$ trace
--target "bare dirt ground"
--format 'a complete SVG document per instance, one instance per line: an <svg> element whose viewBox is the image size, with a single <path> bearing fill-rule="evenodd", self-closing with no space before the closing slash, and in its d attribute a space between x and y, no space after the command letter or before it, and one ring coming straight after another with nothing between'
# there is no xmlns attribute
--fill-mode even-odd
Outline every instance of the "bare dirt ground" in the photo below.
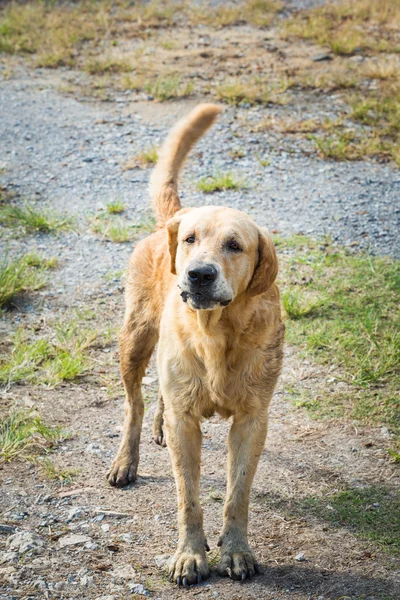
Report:
<svg viewBox="0 0 400 600"><path fill-rule="evenodd" d="M91 231L87 221L109 202L119 200L127 205L126 218L138 221L146 217L148 170L122 171L123 163L144 148L158 144L172 122L202 98L163 104L116 94L106 103L57 90L67 72L29 71L17 61L13 66L13 76L0 83L1 121L1 183L19 198L29 197L39 207L50 207L77 217L77 230L54 236L41 234L19 237L6 231L0 247L12 255L34 249L49 257L56 255L60 264L46 289L19 300L13 310L1 314L1 351L9 351L11 333L21 326L36 337L46 333L56 319L70 315L75 310L93 310L85 323L103 333L102 342L90 348L91 372L75 381L53 388L23 384L6 386L1 396L2 415L14 405L35 409L52 425L61 425L71 435L50 456L57 468L78 470L71 484L63 486L46 478L38 463L21 460L0 464L0 600L39 598L118 600L144 595L159 599L190 597L231 599L306 600L394 600L399 598L400 576L395 557L340 523L316 516L306 502L315 497L326 499L339 490L370 490L383 486L395 494L400 482L398 469L385 452L390 434L386 428L367 428L355 423L310 419L305 411L290 404L288 390L301 379L317 390L336 385L329 370L301 358L295 349L287 346L284 370L272 404L269 434L254 483L250 505L249 539L263 570L253 581L241 584L213 575L209 581L185 591L168 582L163 573L164 556L173 553L177 539L175 488L167 449L152 443L152 424L157 394L157 374L152 364L144 388L146 407L138 481L122 491L110 488L105 475L117 448L121 434L123 397L118 372L117 332L123 312L123 286L119 278L131 251L131 243L115 244L101 239ZM308 141L281 135L271 137L252 131L251 123L273 115L277 108L228 108L216 129L196 148L181 185L183 204L229 204L253 213L256 220L285 235L300 231L318 236L328 233L344 244L367 245L376 253L397 255L398 249L395 201L400 177L393 166L367 163L326 163L311 152ZM212 565L217 561L216 544L221 527L225 482L226 441L229 424L216 417L203 424L201 497ZM194 181L218 168L237 169L255 184L250 190L222 192L210 198L195 189ZM22 548L9 541L16 532L28 533L30 547ZM246 155L236 164L227 152L240 146ZM271 156L270 166L261 168L255 156ZM292 109L303 112L301 103ZM285 144L296 151L286 153Z"/></svg>

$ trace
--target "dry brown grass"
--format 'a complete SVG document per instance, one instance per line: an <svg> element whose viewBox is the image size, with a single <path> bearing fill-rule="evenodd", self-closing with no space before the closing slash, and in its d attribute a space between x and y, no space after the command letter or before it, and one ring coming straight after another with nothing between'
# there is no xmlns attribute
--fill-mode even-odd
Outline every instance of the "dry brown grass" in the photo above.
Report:
<svg viewBox="0 0 400 600"><path fill-rule="evenodd" d="M329 3L321 7L296 15L284 24L282 35L287 38L294 36L315 41L320 44L329 46L335 54L342 55L352 54L359 49L381 51L400 51L400 39L399 35L400 23L400 0L343 0L336 3Z"/></svg>
<svg viewBox="0 0 400 600"><path fill-rule="evenodd" d="M355 88L360 85L363 75L356 67L345 64L333 64L322 71L309 68L297 74L295 82L303 88L320 89L326 92L345 89Z"/></svg>
<svg viewBox="0 0 400 600"><path fill-rule="evenodd" d="M282 133L290 133L294 134L301 133L312 133L318 131L322 126L320 119L311 119L296 121L293 119L289 119L270 117L257 125L256 130L259 131L273 130Z"/></svg>
<svg viewBox="0 0 400 600"><path fill-rule="evenodd" d="M245 0L247 1L236 3L222 3L214 7L211 7L205 3L197 7L195 6L190 7L188 14L190 22L194 24L203 24L221 27L243 23L247 23L256 26L264 27L270 25L276 13L283 8L283 2L275 0Z"/></svg>
<svg viewBox="0 0 400 600"><path fill-rule="evenodd" d="M146 168L152 166L157 162L158 156L158 151L156 147L150 147L142 151L137 155L127 160L122 166L123 171L130 170L137 168Z"/></svg>
<svg viewBox="0 0 400 600"><path fill-rule="evenodd" d="M130 38L145 38L149 36L152 29L176 25L177 20L185 18L191 24L207 24L219 27L246 22L250 24L262 27L270 24L274 16L282 7L282 2L274 0L247 0L238 4L228 2L213 8L206 4L193 6L191 2L158 0L128 3L123 0L100 0L96 2L85 0L73 4L53 2L45 3L38 0L21 4L11 3L0 9L0 51L11 54L30 54L35 55L36 64L43 67L78 66L87 59L87 50L103 50L104 41L112 41L120 35ZM90 73L93 68L98 72L104 59L98 59L97 63L87 69ZM163 40L163 46L172 49L175 45L169 41ZM102 65L104 71L111 70L106 59ZM119 62L116 70L121 71Z"/></svg>
<svg viewBox="0 0 400 600"><path fill-rule="evenodd" d="M364 76L370 79L385 80L400 80L400 59L396 57L383 57L385 58L378 57L378 59L370 59L363 68L362 72Z"/></svg>
<svg viewBox="0 0 400 600"><path fill-rule="evenodd" d="M239 78L232 78L217 86L215 91L218 99L222 100L233 105L239 105L243 103L252 105L257 104L266 104L270 103L285 104L286 98L282 95L292 86L293 81L287 77L283 77L274 81L263 79L259 77L255 77L250 80L246 80Z"/></svg>

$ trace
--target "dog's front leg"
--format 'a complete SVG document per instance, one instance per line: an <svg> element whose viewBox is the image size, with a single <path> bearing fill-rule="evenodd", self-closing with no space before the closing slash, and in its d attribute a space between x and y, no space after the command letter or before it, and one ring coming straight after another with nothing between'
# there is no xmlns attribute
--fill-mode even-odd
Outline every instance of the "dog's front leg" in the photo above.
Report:
<svg viewBox="0 0 400 600"><path fill-rule="evenodd" d="M168 448L170 453L176 483L178 502L178 514L179 538L177 551L170 561L169 566L170 580L188 587L189 584L197 583L210 575L205 553L206 541L203 529L203 516L199 496L201 442L202 436L199 420L188 415L183 415L176 416L170 409L165 412L165 422Z"/></svg>
<svg viewBox="0 0 400 600"><path fill-rule="evenodd" d="M228 471L227 494L224 509L224 525L218 544L221 548L221 558L218 567L218 572L222 575L227 575L234 579L242 579L251 578L258 570L255 558L249 547L247 536L249 497L251 487L261 453L263 449L267 431L267 414L255 417L246 414L235 417L229 434L228 447Z"/></svg>

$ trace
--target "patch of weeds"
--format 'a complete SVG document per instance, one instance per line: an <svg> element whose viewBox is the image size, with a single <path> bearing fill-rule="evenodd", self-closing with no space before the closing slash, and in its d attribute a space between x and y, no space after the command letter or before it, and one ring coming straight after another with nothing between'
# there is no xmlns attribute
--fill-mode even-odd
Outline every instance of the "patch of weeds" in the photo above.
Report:
<svg viewBox="0 0 400 600"><path fill-rule="evenodd" d="M70 217L58 215L51 210L37 209L29 205L22 207L14 205L7 205L5 206L0 206L0 225L17 228L22 228L25 233L33 233L37 232L48 233L54 233L58 231L71 229L73 225L73 221Z"/></svg>
<svg viewBox="0 0 400 600"><path fill-rule="evenodd" d="M131 170L135 168L145 168L153 165L157 162L158 158L158 151L157 147L153 146L142 151L137 155L127 161L123 166L123 170Z"/></svg>
<svg viewBox="0 0 400 600"><path fill-rule="evenodd" d="M87 361L83 353L79 352L64 351L56 348L54 354L52 353L48 360L45 361L42 366L43 370L43 375L40 380L45 384L51 387L55 386L61 382L66 381L71 381L75 380L86 372L88 368Z"/></svg>
<svg viewBox="0 0 400 600"><path fill-rule="evenodd" d="M145 83L146 83L144 77L140 75L125 75L121 78L120 83L122 89L129 90L133 90L138 92L144 89Z"/></svg>
<svg viewBox="0 0 400 600"><path fill-rule="evenodd" d="M213 485L208 495L208 497L209 499L215 502L222 503L224 502L224 494L221 492L215 489Z"/></svg>
<svg viewBox="0 0 400 600"><path fill-rule="evenodd" d="M51 346L47 340L43 339L39 339L32 342L28 341L22 329L19 329L12 337L13 347L10 356L6 355L0 356L0 384L9 385L12 383L22 381L31 381L35 379L38 367L51 357Z"/></svg>
<svg viewBox="0 0 400 600"><path fill-rule="evenodd" d="M397 493L378 486L361 489L349 489L338 492L327 498L309 498L303 501L302 508L330 522L335 526L345 527L366 539L377 543L382 549L397 554L400 550L400 499Z"/></svg>
<svg viewBox="0 0 400 600"><path fill-rule="evenodd" d="M364 76L370 79L385 80L396 80L400 79L400 61L397 59L388 59L386 56L384 59L380 58L377 60L371 60L364 66L362 71Z"/></svg>
<svg viewBox="0 0 400 600"><path fill-rule="evenodd" d="M35 291L45 286L47 282L46 270L57 267L57 259L53 258L49 259L44 259L33 253L31 253L14 260L9 259L6 257L0 261L0 308L7 306L18 293Z"/></svg>
<svg viewBox="0 0 400 600"><path fill-rule="evenodd" d="M335 134L323 134L319 136L308 136L315 144L319 152L322 157L340 161L349 161L362 160L367 157L380 157L387 160L393 155L395 159L393 152L394 148L393 143L382 140L379 136L368 134L365 135L357 133L354 129L346 129Z"/></svg>
<svg viewBox="0 0 400 600"><path fill-rule="evenodd" d="M255 127L257 131L274 130L283 133L309 133L317 131L321 126L321 122L316 119L311 119L300 121L295 121L292 119L282 119L270 118L263 121Z"/></svg>
<svg viewBox="0 0 400 600"><path fill-rule="evenodd" d="M282 304L285 310L287 316L291 319L297 319L302 318L311 314L320 306L322 301L314 298L309 298L303 293L302 293L297 289L290 289L292 290L287 290L282 293Z"/></svg>
<svg viewBox="0 0 400 600"><path fill-rule="evenodd" d="M49 458L45 458L40 461L40 468L44 475L47 479L57 481L63 485L71 483L74 478L78 475L79 471L75 469L63 469L56 466L54 464Z"/></svg>
<svg viewBox="0 0 400 600"><path fill-rule="evenodd" d="M18 457L23 458L31 458L32 452L43 451L48 451L65 439L66 435L60 427L53 427L46 424L41 417L33 413L33 411L21 409L13 409L9 414L4 416L0 425L0 455L1 461L9 461Z"/></svg>
<svg viewBox="0 0 400 600"><path fill-rule="evenodd" d="M108 281L119 281L125 275L126 271L125 268L124 270L112 271L109 272L105 274L105 279Z"/></svg>
<svg viewBox="0 0 400 600"><path fill-rule="evenodd" d="M397 444L397 449L392 448L388 449L388 452L392 459L392 463L393 462L397 464L400 464L400 444Z"/></svg>
<svg viewBox="0 0 400 600"><path fill-rule="evenodd" d="M92 75L98 75L112 73L127 73L131 72L134 68L131 61L126 58L118 57L111 57L107 58L103 57L92 57L86 61L84 67L87 72Z"/></svg>
<svg viewBox="0 0 400 600"><path fill-rule="evenodd" d="M106 241L110 241L116 243L122 243L132 241L134 237L134 232L135 228L134 225L128 223L122 218L107 219L102 216L100 216L91 220L91 230L96 234L100 235L101 238Z"/></svg>
<svg viewBox="0 0 400 600"><path fill-rule="evenodd" d="M215 568L218 564L219 563L221 558L221 554L219 548L214 548L216 549L210 549L212 550L207 553L207 561L210 567Z"/></svg>
<svg viewBox="0 0 400 600"><path fill-rule="evenodd" d="M345 90L358 87L362 81L362 73L354 68L349 68L347 64L340 67L333 67L322 72L318 72L308 71L298 74L295 80L297 84L304 88L319 89L328 92L339 90Z"/></svg>
<svg viewBox="0 0 400 600"><path fill-rule="evenodd" d="M261 80L260 78L255 78L251 81L247 81L237 78L233 78L216 87L216 94L219 99L232 105L237 105L250 104L248 105L275 103L285 103L284 98L278 97L285 92L290 86L288 82L279 84L274 86Z"/></svg>
<svg viewBox="0 0 400 600"><path fill-rule="evenodd" d="M160 41L160 45L163 49L168 50L174 50L178 48L179 46L179 44L175 41L167 38L165 39Z"/></svg>
<svg viewBox="0 0 400 600"><path fill-rule="evenodd" d="M292 36L314 40L319 44L329 46L336 55L348 55L360 50L386 51L384 52L396 51L398 47L398 42L396 34L400 23L400 4L391 0L383 0L378 3L374 0L364 0L356 2L352 0L342 0L341 2L329 3L317 8L302 12L295 15L284 23L282 30L283 38Z"/></svg>
<svg viewBox="0 0 400 600"><path fill-rule="evenodd" d="M269 158L264 158L260 156L257 153L256 158L258 162L262 167L266 167L270 165L271 161Z"/></svg>
<svg viewBox="0 0 400 600"><path fill-rule="evenodd" d="M145 85L145 91L156 99L161 102L176 98L180 98L188 96L193 92L193 82L183 82L181 77L172 75L168 76L160 76L154 81L148 81Z"/></svg>
<svg viewBox="0 0 400 600"><path fill-rule="evenodd" d="M270 25L277 12L282 9L283 3L276 0L248 0L238 3L223 3L214 7L209 5L191 6L189 14L190 21L194 24L205 24L217 27L222 27L244 23L262 27Z"/></svg>
<svg viewBox="0 0 400 600"><path fill-rule="evenodd" d="M321 404L319 396L315 394L310 394L307 390L291 389L286 389L286 393L289 395L292 405L298 408L304 408L312 413L317 413L322 416L331 416L328 410L324 410L324 408Z"/></svg>
<svg viewBox="0 0 400 600"><path fill-rule="evenodd" d="M330 246L327 241L322 245L302 236L297 236L293 239L278 238L278 246L283 277L282 294L285 309L294 317L287 321L287 338L289 342L299 346L304 354L321 363L337 366L339 376L350 386L351 393L327 394L327 398L319 399L322 404L328 402L328 397L344 414L368 423L386 422L396 431L400 431L400 402L396 393L400 385L400 316L398 308L400 297L400 272L399 261L349 253ZM309 310L315 301L320 303Z"/></svg>
<svg viewBox="0 0 400 600"><path fill-rule="evenodd" d="M379 97L370 95L368 98L359 98L361 97L350 98L350 104L352 107L352 119L371 126L379 126L382 130L382 135L394 138L398 135L400 128L400 86L395 86L383 89Z"/></svg>
<svg viewBox="0 0 400 600"><path fill-rule="evenodd" d="M231 190L243 189L248 187L246 180L242 178L238 178L234 173L229 171L224 173L218 171L214 176L203 177L197 184L197 189L206 193L211 193L216 191Z"/></svg>
<svg viewBox="0 0 400 600"><path fill-rule="evenodd" d="M115 201L107 204L106 209L109 214L120 214L125 211L126 207L121 201Z"/></svg>
<svg viewBox="0 0 400 600"><path fill-rule="evenodd" d="M63 65L70 66L74 65L76 60L75 51L86 41L95 39L98 35L98 30L100 23L98 11L94 10L88 2L75 7L71 6L55 7L51 4L46 4L39 2L21 4L12 3L4 7L1 13L0 38L0 51L9 53L37 54L37 65L53 67Z"/></svg>
<svg viewBox="0 0 400 600"><path fill-rule="evenodd" d="M88 371L89 367L86 351L96 338L98 333L91 327L84 324L77 315L72 318L58 321L48 336L37 339L29 339L27 331L21 328L16 331L12 338L12 348L11 353L0 356L0 384L7 386L17 382L30 382L34 384L42 384L53 387L64 381L71 381L84 374Z"/></svg>
<svg viewBox="0 0 400 600"><path fill-rule="evenodd" d="M241 148L237 148L230 151L229 152L229 156L233 159L239 159L244 157L245 155L245 151Z"/></svg>

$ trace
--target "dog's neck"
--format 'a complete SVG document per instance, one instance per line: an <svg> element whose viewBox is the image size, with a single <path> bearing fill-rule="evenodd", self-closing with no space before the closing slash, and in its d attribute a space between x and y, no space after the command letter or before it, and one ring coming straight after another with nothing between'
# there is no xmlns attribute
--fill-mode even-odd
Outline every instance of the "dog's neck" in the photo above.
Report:
<svg viewBox="0 0 400 600"><path fill-rule="evenodd" d="M245 298L243 294L243 298L236 298L234 302L226 307L219 307L213 310L194 310L185 304L184 310L192 327L197 325L200 333L211 341L215 341L222 336L227 342L229 337L235 337L243 332L248 326L255 312L255 302L251 299ZM232 336L228 335L232 332Z"/></svg>
<svg viewBox="0 0 400 600"><path fill-rule="evenodd" d="M224 309L220 307L213 310L200 310L196 311L197 315L197 324L202 334L208 337L212 336L215 331L217 325L221 318Z"/></svg>

